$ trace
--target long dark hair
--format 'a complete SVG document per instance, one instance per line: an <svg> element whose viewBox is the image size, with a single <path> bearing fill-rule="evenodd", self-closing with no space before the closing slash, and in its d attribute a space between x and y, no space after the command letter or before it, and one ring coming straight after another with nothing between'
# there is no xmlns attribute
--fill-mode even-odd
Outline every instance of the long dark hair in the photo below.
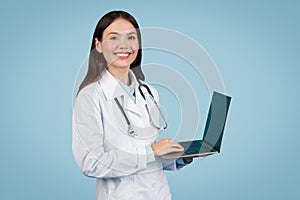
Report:
<svg viewBox="0 0 300 200"><path fill-rule="evenodd" d="M102 73L107 66L106 61L102 53L98 52L95 47L95 41L96 37L99 41L102 41L103 32L111 23L117 19L121 18L126 20L132 24L136 28L139 45L139 49L136 58L130 66L130 70L131 69L135 75L137 79L141 80L145 79L144 75L141 69L142 49L141 42L141 35L138 24L134 17L128 13L124 11L111 11L103 16L98 22L93 35L91 47L89 57L88 70L87 74L81 84L80 83L78 94L81 89L88 85L101 79Z"/></svg>

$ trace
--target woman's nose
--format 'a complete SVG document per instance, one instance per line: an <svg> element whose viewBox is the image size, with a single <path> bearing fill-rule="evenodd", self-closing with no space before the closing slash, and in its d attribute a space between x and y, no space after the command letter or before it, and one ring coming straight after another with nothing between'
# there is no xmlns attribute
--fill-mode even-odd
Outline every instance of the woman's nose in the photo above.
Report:
<svg viewBox="0 0 300 200"><path fill-rule="evenodd" d="M124 38L121 38L119 41L119 45L118 43L119 48L123 48L127 49L129 44L128 45L128 41Z"/></svg>

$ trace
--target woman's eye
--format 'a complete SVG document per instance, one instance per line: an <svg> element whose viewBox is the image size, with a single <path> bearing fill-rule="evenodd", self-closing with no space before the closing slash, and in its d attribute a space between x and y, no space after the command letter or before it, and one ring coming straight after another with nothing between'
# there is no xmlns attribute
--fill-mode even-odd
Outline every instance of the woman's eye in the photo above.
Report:
<svg viewBox="0 0 300 200"><path fill-rule="evenodd" d="M137 38L134 36L129 36L128 39L131 40L135 40Z"/></svg>
<svg viewBox="0 0 300 200"><path fill-rule="evenodd" d="M119 39L115 36L112 36L111 38L110 36L110 40L115 40Z"/></svg>

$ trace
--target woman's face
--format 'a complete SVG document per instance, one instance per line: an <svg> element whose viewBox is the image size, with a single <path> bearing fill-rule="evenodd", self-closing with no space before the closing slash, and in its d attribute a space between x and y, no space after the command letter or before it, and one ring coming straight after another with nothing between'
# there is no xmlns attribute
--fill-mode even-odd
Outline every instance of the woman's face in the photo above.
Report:
<svg viewBox="0 0 300 200"><path fill-rule="evenodd" d="M128 21L121 18L116 20L112 23L104 30L102 40L101 42L96 39L96 49L100 52L102 52L107 62L108 68L130 68L130 64L135 60L139 49L139 43L136 30L132 24Z"/></svg>

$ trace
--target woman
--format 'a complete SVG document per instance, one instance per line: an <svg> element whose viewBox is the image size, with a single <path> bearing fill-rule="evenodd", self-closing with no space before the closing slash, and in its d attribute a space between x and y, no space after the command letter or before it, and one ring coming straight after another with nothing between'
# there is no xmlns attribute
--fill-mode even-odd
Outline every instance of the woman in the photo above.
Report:
<svg viewBox="0 0 300 200"><path fill-rule="evenodd" d="M146 84L155 99L158 103L158 93L154 88L143 82L144 76L140 68L142 54L140 30L136 21L129 13L122 11L112 11L103 16L98 23L94 32L89 60L88 72L79 89L73 112L73 151L76 162L86 176L97 178L97 199L145 199L162 200L171 199L169 187L163 169L172 170L177 170L192 161L179 159L175 160L167 160L162 158L163 155L174 152L182 152L183 148L176 142L167 138L156 141L159 130L154 124L158 123L159 114L149 100L151 96L145 88L139 91L139 84Z"/></svg>

